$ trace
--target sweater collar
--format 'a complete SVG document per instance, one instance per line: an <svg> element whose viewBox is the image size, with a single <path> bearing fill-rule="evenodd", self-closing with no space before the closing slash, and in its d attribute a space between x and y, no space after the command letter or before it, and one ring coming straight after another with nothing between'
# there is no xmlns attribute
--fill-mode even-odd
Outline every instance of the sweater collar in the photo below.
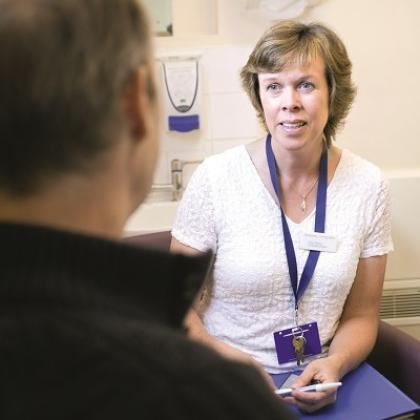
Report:
<svg viewBox="0 0 420 420"><path fill-rule="evenodd" d="M124 312L134 317L180 327L183 319L206 278L211 260L211 253L195 257L186 256L133 246L123 242L58 230L48 227L0 223L0 299L7 302L11 300L26 302L41 301L45 304L64 305L76 305L88 308L105 308Z"/></svg>

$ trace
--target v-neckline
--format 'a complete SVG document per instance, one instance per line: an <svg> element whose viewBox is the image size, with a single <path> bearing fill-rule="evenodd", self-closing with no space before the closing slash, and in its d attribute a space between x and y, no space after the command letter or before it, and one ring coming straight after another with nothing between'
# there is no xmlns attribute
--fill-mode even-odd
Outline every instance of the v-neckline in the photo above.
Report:
<svg viewBox="0 0 420 420"><path fill-rule="evenodd" d="M260 174L246 146L247 145L243 145L243 150L247 157L248 161L250 165L253 169L255 176L257 177L262 188L269 197L270 201L276 208L280 214L280 204L278 199L275 195L274 190L270 191L272 187L270 183L268 184L270 187L267 186ZM343 157L345 153L345 149L341 149L341 154L333 175L327 187L328 191L331 191L336 182L336 178L338 178L341 171ZM288 223L295 227L301 226L309 220L313 218L316 210L316 205L309 214L303 219L299 222L296 222L292 219L285 213L284 213Z"/></svg>

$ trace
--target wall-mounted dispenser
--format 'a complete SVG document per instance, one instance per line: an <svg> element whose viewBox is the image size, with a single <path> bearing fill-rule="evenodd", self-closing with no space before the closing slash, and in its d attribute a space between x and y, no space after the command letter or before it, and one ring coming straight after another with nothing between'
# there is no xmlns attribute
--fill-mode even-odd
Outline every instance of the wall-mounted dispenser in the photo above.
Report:
<svg viewBox="0 0 420 420"><path fill-rule="evenodd" d="M164 105L168 131L188 132L200 128L199 105L198 95L199 89L199 66L198 57L168 57L161 58L164 96Z"/></svg>

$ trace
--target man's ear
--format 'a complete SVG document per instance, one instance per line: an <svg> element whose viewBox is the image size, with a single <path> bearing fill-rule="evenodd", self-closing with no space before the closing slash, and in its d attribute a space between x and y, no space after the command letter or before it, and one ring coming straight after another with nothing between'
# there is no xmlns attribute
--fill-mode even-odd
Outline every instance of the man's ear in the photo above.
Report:
<svg viewBox="0 0 420 420"><path fill-rule="evenodd" d="M131 75L129 79L123 94L123 112L128 124L129 133L130 133L133 139L142 140L147 134L147 121L146 123L147 116L146 114L152 111L147 107L151 106L147 92L147 81L148 75L146 66L141 66Z"/></svg>

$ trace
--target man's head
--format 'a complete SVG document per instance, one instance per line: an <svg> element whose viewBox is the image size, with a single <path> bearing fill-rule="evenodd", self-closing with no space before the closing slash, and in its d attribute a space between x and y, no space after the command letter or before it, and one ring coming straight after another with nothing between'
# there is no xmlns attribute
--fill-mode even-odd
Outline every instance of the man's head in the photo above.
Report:
<svg viewBox="0 0 420 420"><path fill-rule="evenodd" d="M35 193L57 177L72 173L87 174L98 170L98 162L123 137L129 136L155 144L156 140L147 130L152 124L145 122L155 110L147 105L154 104L154 84L152 79L150 34L147 18L137 0L0 0L0 190L17 197ZM152 145L145 148L153 155L146 158L146 182L150 181L156 158L156 147ZM138 97L139 90L145 101Z"/></svg>

